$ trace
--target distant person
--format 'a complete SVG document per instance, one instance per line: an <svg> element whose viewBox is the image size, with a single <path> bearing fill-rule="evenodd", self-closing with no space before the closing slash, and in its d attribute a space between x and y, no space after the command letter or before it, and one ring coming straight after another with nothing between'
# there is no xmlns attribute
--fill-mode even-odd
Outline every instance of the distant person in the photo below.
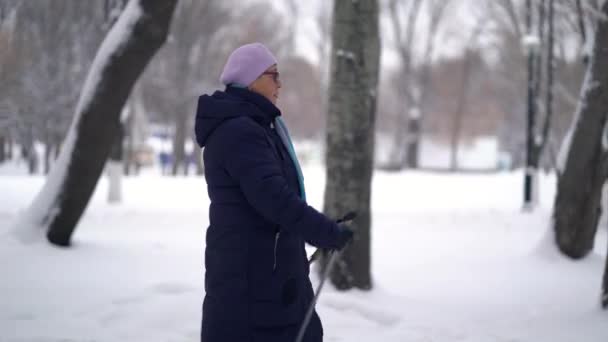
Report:
<svg viewBox="0 0 608 342"><path fill-rule="evenodd" d="M161 171L162 175L164 175L168 174L168 170L170 166L171 162L171 158L170 154L165 151L161 151L159 154L159 158L161 167Z"/></svg>
<svg viewBox="0 0 608 342"><path fill-rule="evenodd" d="M276 103L282 85L276 59L263 44L254 43L238 47L229 57L219 78L226 89L199 97L195 130L198 144L204 148L203 157L210 204L209 211L210 225L206 232L205 271L205 297L203 305L201 340L205 342L281 342L294 341L306 312L313 298L313 291L309 278L309 266L305 249L305 242L318 247L341 250L354 234L349 228L339 225L307 204L302 173L287 131ZM323 340L323 329L318 316L315 312L304 337L305 342L318 342Z"/></svg>

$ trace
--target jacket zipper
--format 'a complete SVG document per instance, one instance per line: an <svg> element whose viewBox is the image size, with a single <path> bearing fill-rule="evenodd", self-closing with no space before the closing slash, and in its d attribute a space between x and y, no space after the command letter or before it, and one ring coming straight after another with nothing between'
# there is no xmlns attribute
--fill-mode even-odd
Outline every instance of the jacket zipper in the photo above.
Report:
<svg viewBox="0 0 608 342"><path fill-rule="evenodd" d="M276 269L277 265L277 251L278 243L280 235L280 231L275 234L274 251L274 258L273 269L273 273Z"/></svg>

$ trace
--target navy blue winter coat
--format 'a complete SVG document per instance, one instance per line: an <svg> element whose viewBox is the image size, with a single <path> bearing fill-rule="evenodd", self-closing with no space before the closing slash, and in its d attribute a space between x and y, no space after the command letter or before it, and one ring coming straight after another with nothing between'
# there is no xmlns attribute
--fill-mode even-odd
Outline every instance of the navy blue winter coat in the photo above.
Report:
<svg viewBox="0 0 608 342"><path fill-rule="evenodd" d="M205 297L203 305L201 340L205 342L293 341L313 297L313 291L309 278L309 267L304 246L305 241L317 247L337 248L340 227L300 199L297 172L286 149L272 125L274 118L280 114L280 110L263 96L242 88L229 87L224 91L216 91L212 96L204 95L199 98L195 129L198 144L204 148L205 175L210 200L209 217L210 225L207 229L205 259ZM322 341L323 330L316 312L307 331L305 341Z"/></svg>

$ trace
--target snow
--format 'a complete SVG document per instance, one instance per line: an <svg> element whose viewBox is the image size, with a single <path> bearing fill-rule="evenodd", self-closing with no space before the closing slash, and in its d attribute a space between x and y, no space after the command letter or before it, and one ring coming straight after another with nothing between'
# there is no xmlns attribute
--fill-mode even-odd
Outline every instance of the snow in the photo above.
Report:
<svg viewBox="0 0 608 342"><path fill-rule="evenodd" d="M15 223L15 233L24 241L33 241L42 236L41 232L59 211L56 201L66 176L71 156L72 156L76 139L77 130L83 110L88 106L93 97L101 79L101 73L116 52L120 50L130 35L134 25L143 13L137 0L131 0L117 21L100 46L86 79L75 112L75 116L65 140L62 145L62 150L49 175L49 180L32 203L29 209L21 215Z"/></svg>
<svg viewBox="0 0 608 342"><path fill-rule="evenodd" d="M594 70L594 59L591 58L588 65L581 88L578 102L572 122L562 142L557 158L557 169L559 173L562 173L565 169L570 148L575 131L587 106L586 100L587 100L591 91L598 86L597 82L593 81L594 78L591 71Z"/></svg>
<svg viewBox="0 0 608 342"><path fill-rule="evenodd" d="M557 158L557 163L556 168L561 175L565 169L566 164L575 127L578 121L578 114L577 114L565 136L560 147Z"/></svg>
<svg viewBox="0 0 608 342"><path fill-rule="evenodd" d="M409 115L410 119L417 120L419 120L421 117L421 113L420 108L416 107L411 107L409 111Z"/></svg>
<svg viewBox="0 0 608 342"><path fill-rule="evenodd" d="M356 59L356 54L351 51L340 49L338 49L336 53L336 54L338 57L342 57L348 59L352 61L355 61Z"/></svg>
<svg viewBox="0 0 608 342"><path fill-rule="evenodd" d="M600 285L606 249L606 229L599 229L594 252L583 261L572 262L557 253L549 233L550 207L555 190L555 177L540 175L540 205L533 213L521 213L522 173L472 174L439 174L409 171L401 173L374 173L373 188L372 270L374 282L373 291L340 292L329 286L324 289L317 306L325 328L325 342L380 341L488 342L501 341L604 342L608 340L607 314L599 308ZM108 181L103 177L69 249L56 248L44 243L24 244L7 232L42 186L45 179L16 174L2 175L9 167L3 164L0 169L0 274L4 274L0 287L0 342L117 341L198 341L203 290L204 233L208 223L208 201L204 179L196 177L161 177L158 170L145 169L141 176L123 178L123 204L114 206L107 203ZM325 170L320 165L308 164L304 169L310 202L317 208L322 207Z"/></svg>
<svg viewBox="0 0 608 342"><path fill-rule="evenodd" d="M122 183L123 165L123 161L117 161L109 160L106 166L106 171L108 175L108 203L120 203L122 199Z"/></svg>
<svg viewBox="0 0 608 342"><path fill-rule="evenodd" d="M522 40L522 44L525 49L537 49L540 45L540 40L538 36L533 34L527 34L523 36Z"/></svg>
<svg viewBox="0 0 608 342"><path fill-rule="evenodd" d="M463 169L484 170L494 170L499 167L508 168L510 162L507 156L499 152L498 141L495 137L487 136L483 136L469 142L465 141L459 142L458 157L458 166ZM441 169L448 170L450 167L451 152L449 144L431 138L427 136L423 136L420 145L420 164L422 168ZM390 135L382 134L376 134L375 159L379 165L387 164L390 160L391 156L390 152L393 144L393 139ZM296 148L300 147L296 144Z"/></svg>

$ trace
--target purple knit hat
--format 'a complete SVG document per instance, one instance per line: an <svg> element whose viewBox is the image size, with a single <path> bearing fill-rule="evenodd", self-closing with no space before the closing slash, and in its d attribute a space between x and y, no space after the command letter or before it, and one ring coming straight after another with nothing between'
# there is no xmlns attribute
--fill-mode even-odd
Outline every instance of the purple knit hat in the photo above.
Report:
<svg viewBox="0 0 608 342"><path fill-rule="evenodd" d="M225 85L236 83L241 85L248 86L254 81L266 70L273 65L277 64L277 60L267 47L260 43L252 43L241 46L232 52L227 61L220 77L220 81Z"/></svg>

